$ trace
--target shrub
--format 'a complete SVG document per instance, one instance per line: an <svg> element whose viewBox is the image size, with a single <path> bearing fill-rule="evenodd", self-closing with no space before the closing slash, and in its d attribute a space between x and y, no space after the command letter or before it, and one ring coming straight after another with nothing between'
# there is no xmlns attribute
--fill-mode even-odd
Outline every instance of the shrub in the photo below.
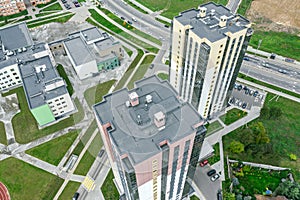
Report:
<svg viewBox="0 0 300 200"><path fill-rule="evenodd" d="M297 156L294 154L289 154L290 160L295 161L297 160Z"/></svg>

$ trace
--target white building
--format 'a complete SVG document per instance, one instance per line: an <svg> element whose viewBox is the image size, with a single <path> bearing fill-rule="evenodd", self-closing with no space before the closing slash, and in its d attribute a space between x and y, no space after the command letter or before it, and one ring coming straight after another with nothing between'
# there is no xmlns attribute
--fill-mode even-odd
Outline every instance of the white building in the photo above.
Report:
<svg viewBox="0 0 300 200"><path fill-rule="evenodd" d="M242 16L233 14L225 7L211 2L200 6L196 9L187 10L183 12L173 20L170 70L170 82L175 88L183 99L191 103L199 112L202 116L206 118L214 116L225 108L238 74L248 43L252 34L252 30L250 27L250 22Z"/></svg>

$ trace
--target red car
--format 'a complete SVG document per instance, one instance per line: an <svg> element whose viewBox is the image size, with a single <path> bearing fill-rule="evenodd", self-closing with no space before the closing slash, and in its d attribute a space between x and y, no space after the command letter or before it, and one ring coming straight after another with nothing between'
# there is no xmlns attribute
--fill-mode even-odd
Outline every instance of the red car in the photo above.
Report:
<svg viewBox="0 0 300 200"><path fill-rule="evenodd" d="M205 161L200 162L200 166L202 167L208 164L208 160L203 160Z"/></svg>

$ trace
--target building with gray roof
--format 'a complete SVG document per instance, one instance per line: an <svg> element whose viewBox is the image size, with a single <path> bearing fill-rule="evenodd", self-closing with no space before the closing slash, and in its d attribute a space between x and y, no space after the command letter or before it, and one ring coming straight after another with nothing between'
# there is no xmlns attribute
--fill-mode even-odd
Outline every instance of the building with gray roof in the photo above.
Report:
<svg viewBox="0 0 300 200"><path fill-rule="evenodd" d="M203 117L208 118L212 118L218 115L224 111L235 82L249 41L252 34L251 23L241 15L233 14L227 7L210 2L197 7L199 9L191 9L180 13L178 16L174 17L172 29L172 45L170 65L170 82L182 98L186 101L190 102Z"/></svg>
<svg viewBox="0 0 300 200"><path fill-rule="evenodd" d="M94 110L101 134L117 183L124 193L127 199L175 199L182 196L188 169L189 169L189 175L193 176L194 170L197 165L202 144L206 131L203 125L205 121L189 103L185 103L180 100L177 93L167 81L162 81L154 76L136 82L136 87L132 90L122 89L106 96L102 102L94 106Z"/></svg>

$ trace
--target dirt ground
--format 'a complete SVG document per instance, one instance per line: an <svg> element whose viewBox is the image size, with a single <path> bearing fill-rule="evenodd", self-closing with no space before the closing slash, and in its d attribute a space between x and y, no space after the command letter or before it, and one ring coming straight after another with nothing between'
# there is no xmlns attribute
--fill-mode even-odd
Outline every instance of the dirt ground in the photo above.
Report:
<svg viewBox="0 0 300 200"><path fill-rule="evenodd" d="M255 26L259 26L257 27L269 30L279 31L292 32L292 33L299 32L300 28L300 0L253 0L252 4L250 8L247 13L247 17L252 21L255 22Z"/></svg>

